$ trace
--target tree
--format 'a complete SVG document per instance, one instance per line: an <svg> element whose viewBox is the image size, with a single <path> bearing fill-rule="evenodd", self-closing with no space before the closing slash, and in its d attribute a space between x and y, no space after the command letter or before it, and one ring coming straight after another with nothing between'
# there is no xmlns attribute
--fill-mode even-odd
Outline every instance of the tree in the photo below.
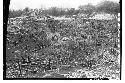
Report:
<svg viewBox="0 0 125 83"><path fill-rule="evenodd" d="M48 14L52 15L53 16L58 16L59 15L58 8L56 7L50 7L52 8L48 9Z"/></svg>
<svg viewBox="0 0 125 83"><path fill-rule="evenodd" d="M31 12L29 7L25 7L27 8L23 9L23 15L30 16Z"/></svg>
<svg viewBox="0 0 125 83"><path fill-rule="evenodd" d="M97 12L104 12L113 14L117 14L120 13L120 7L119 3L111 1L104 1L102 2L96 5L98 6L95 8L97 8Z"/></svg>
<svg viewBox="0 0 125 83"><path fill-rule="evenodd" d="M90 4L84 5L79 6L79 11L82 13L84 13L88 15L88 16L92 14L95 10L96 9L94 5L93 7L93 5L89 3Z"/></svg>
<svg viewBox="0 0 125 83"><path fill-rule="evenodd" d="M75 12L75 8L68 8L67 11L68 16L69 15L73 15Z"/></svg>
<svg viewBox="0 0 125 83"><path fill-rule="evenodd" d="M9 18L13 18L21 16L23 12L22 10L9 10Z"/></svg>

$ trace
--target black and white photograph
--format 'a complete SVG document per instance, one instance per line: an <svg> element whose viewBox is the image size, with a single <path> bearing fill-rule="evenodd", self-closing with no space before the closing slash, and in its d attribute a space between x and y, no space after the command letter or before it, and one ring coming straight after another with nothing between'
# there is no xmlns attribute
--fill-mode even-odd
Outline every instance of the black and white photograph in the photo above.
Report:
<svg viewBox="0 0 125 83"><path fill-rule="evenodd" d="M6 80L17 80L15 79L22 80L52 80L121 80L121 70L122 66L121 62L122 54L121 52L122 48L121 36L122 30L120 19L121 15L121 9L120 4L121 6L120 0L7 0L3 1L3 23L4 21L3 30L3 79Z"/></svg>

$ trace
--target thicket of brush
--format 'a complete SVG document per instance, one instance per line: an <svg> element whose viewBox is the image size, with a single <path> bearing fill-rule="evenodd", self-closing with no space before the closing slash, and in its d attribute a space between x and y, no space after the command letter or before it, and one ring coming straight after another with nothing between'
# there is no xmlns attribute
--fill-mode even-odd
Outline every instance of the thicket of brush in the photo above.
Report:
<svg viewBox="0 0 125 83"><path fill-rule="evenodd" d="M118 59L119 55L119 49L120 51L118 39L119 40L118 34L119 36L119 29L117 25L117 19L109 20L102 20L86 19L64 20L55 20L51 18L43 16L48 19L38 20L33 18L36 18L34 17L29 16L25 18L24 18L19 21L19 22L21 22L14 25L10 23L12 22L9 23L7 29L8 29L7 33L6 46L6 77L9 78L37 78L35 77L42 78L45 74L45 73L51 70L61 72L71 71L72 69L83 68L81 69L95 70L100 67L104 67L114 71L120 71L119 63Z"/></svg>

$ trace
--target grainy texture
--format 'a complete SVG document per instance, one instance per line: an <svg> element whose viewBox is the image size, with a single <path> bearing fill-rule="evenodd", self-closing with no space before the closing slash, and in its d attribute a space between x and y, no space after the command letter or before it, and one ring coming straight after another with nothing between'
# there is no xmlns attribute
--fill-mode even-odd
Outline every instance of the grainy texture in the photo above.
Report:
<svg viewBox="0 0 125 83"><path fill-rule="evenodd" d="M75 17L65 18L67 17L59 17L44 15L40 14L40 11L35 11L31 12L30 11L28 12L21 15L23 16L13 18L9 18L7 30L6 43L6 78L96 78L100 78L116 79L120 80L120 33L118 24L118 20L112 15L104 13L100 14L96 13L95 17L85 17L80 14L79 14ZM34 12L35 12L41 15L34 15Z"/></svg>

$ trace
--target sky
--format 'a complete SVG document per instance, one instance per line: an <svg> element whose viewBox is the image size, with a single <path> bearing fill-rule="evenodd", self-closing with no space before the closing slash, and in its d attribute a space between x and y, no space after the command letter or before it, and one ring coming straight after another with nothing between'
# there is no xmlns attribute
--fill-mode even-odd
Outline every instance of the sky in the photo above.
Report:
<svg viewBox="0 0 125 83"><path fill-rule="evenodd" d="M33 8L31 9L40 8L42 7L43 8L55 7L70 8L76 8L77 10L78 6L83 5L90 3L93 3L91 4L95 5L101 1L103 0L11 0L10 3L10 7L8 8L17 10L20 9L24 9L26 7ZM112 1L119 2L119 0L109 0L107 1Z"/></svg>

